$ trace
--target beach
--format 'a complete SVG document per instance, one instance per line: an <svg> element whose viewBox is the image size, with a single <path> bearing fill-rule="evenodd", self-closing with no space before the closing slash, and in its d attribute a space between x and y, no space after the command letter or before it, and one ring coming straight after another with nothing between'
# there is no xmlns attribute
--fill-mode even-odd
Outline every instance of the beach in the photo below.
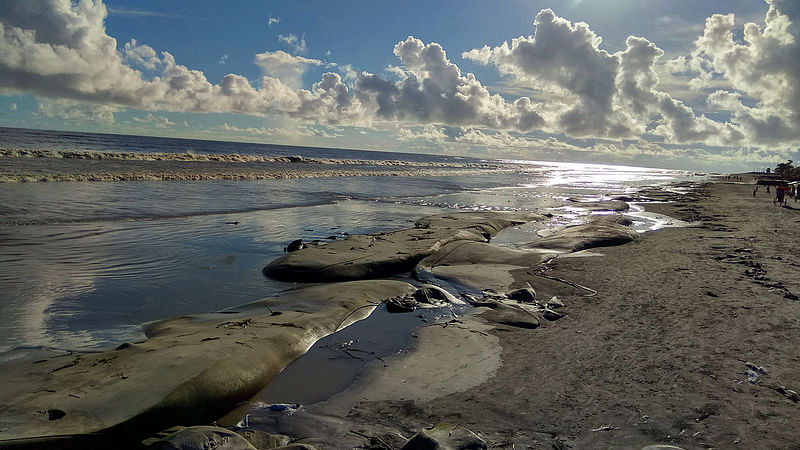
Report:
<svg viewBox="0 0 800 450"><path fill-rule="evenodd" d="M795 371L800 355L795 344L800 326L795 242L790 238L797 223L796 207L777 207L763 191L752 197L753 181L747 178L741 183L716 182L697 186L686 195L659 188L640 193L650 199L646 210L684 220L693 225L645 233L623 245L593 247L584 235L570 241L573 248L594 247L572 257L530 254L509 249L487 252L478 233L470 245L482 246L478 257L459 241L441 245L459 245L443 259L422 259L423 272L467 284L477 281L492 291L466 316L441 317L417 330L408 351L380 359L363 358L366 368L349 388L325 401L301 407L291 415L254 414L243 429L248 406L217 421L240 431L282 433L294 442L325 448L399 448L420 429L441 424L478 438L489 448L638 448L659 444L689 448L792 448L800 433L793 427L800 379ZM372 283L355 308L372 303L368 298L412 292L414 288L395 281ZM186 336L200 323L163 322L148 333L157 348L158 335ZM504 291L528 287L536 291L537 306L500 297ZM506 224L489 222L481 229L495 232L533 217L517 218ZM226 352L215 325L204 339ZM341 311L332 316L331 331L352 317ZM63 363L55 367L62 374L74 368ZM179 355L188 348L182 344L173 347ZM252 414L262 406L257 402L250 405ZM225 324L241 324L234 315ZM363 292L364 285L344 288ZM459 251L468 258L459 264Z"/></svg>
<svg viewBox="0 0 800 450"><path fill-rule="evenodd" d="M798 337L800 330L800 304L794 296L799 290L796 231L800 209L790 202L788 208L776 207L763 191L752 197L752 180L747 175L742 183L717 182L701 187L689 198L670 204L652 204L648 209L696 223L690 228L671 228L645 234L630 244L596 249L602 256L555 259L548 274L594 289L598 295L564 297L566 317L533 330L490 324L485 340L498 339L501 363L486 380L468 389L420 401L411 400L417 393L408 385L407 399L356 402L346 417L368 430L376 423L403 431L406 436L423 426L445 423L466 427L481 437L490 448L641 448L653 444L672 445L682 448L797 448L800 432L795 425L799 399L786 391L800 388ZM430 327L428 338L434 340L453 328ZM465 371L478 370L482 359L478 356L463 365ZM424 393L427 382L414 385ZM393 364L383 369L390 378ZM366 399L373 393L361 391L359 395Z"/></svg>

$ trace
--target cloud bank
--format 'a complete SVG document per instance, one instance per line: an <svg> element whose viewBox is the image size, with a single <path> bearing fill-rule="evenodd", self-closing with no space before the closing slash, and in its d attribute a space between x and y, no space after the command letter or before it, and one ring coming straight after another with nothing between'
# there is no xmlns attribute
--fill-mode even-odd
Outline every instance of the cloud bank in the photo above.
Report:
<svg viewBox="0 0 800 450"><path fill-rule="evenodd" d="M602 39L585 22L571 23L548 8L536 14L532 35L515 38L496 47L486 46L461 53L461 58L494 68L517 86L528 88L537 95L508 98L489 91L472 73L464 73L437 42L426 43L412 36L396 44L393 51L399 62L386 76L356 71L346 64L337 65L347 77L329 71L305 90L303 79L310 71L335 65L297 55L307 51L305 40L289 33L278 38L294 52L268 51L254 55L254 63L262 69L264 76L254 82L239 74L226 74L217 84L208 80L203 72L180 65L169 52L160 52L134 39L121 45L105 31L106 6L99 0L7 0L0 12L0 90L41 96L45 115L65 114L59 106L81 102L101 105L98 120L107 122L120 109L285 116L306 124L372 126L384 124L423 127L416 137L517 147L534 141L519 134L544 133L572 138L654 140L670 144L703 144L712 146L794 148L800 143L800 38L797 24L798 8L793 0L771 0L763 25L745 24L743 40L736 41L734 15L715 15L709 18L691 53L668 63L670 68L707 99L708 106L727 113L724 119L706 117L662 89L656 69L663 65L664 51L643 37L628 37L625 49L611 54L602 48ZM443 135L440 126L463 127L459 134ZM267 25L277 24L280 19L269 17Z"/></svg>

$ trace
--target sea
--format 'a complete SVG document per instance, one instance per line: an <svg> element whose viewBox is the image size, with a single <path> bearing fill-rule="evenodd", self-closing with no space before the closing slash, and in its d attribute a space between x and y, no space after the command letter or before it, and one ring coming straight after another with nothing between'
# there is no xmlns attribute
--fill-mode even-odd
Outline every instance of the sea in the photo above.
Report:
<svg viewBox="0 0 800 450"><path fill-rule="evenodd" d="M552 212L549 222L503 231L494 241L507 247L530 241L555 228L584 221L592 214L567 199L598 200L635 193L643 188L698 180L698 175L684 171L627 166L533 161L503 161L454 156L401 153L41 130L0 128L0 149L61 151L237 155L359 160L366 165L399 160L423 164L446 163L485 163L510 164L513 170L439 176L353 176L228 180L9 182L0 184L0 354L27 349L97 350L144 339L143 330L148 323L181 315L216 311L278 294L297 285L265 278L261 268L284 253L286 244L298 238L304 241L342 239L351 234L373 233L411 227L419 217L446 212L486 210ZM645 214L640 205L632 203L628 214L640 232L668 225L670 220ZM0 157L5 166L11 157Z"/></svg>

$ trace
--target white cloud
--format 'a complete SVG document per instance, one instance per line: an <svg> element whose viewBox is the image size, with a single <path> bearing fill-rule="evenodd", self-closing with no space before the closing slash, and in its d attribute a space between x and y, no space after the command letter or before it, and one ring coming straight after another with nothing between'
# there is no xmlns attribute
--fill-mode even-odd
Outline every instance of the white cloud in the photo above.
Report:
<svg viewBox="0 0 800 450"><path fill-rule="evenodd" d="M321 137L328 138L339 137L340 135L336 134L335 130L325 127L295 126L267 127L239 127L225 123L219 129L223 131L239 135L243 135L269 137Z"/></svg>
<svg viewBox="0 0 800 450"><path fill-rule="evenodd" d="M354 88L356 97L365 105L371 105L376 119L390 121L403 121L411 123L438 123L452 125L479 125L494 128L528 131L542 127L543 121L535 104L526 96L509 103L498 95L493 95L470 73L463 75L458 67L449 60L441 46L435 42L427 44L411 36L395 46L394 52L403 65L401 80L397 82L364 72L359 75Z"/></svg>
<svg viewBox="0 0 800 450"><path fill-rule="evenodd" d="M601 48L602 40L587 24L570 22L545 9L536 16L534 35L516 38L497 47L485 47L463 53L461 57L496 67L505 77L505 96L494 94L471 73L463 73L437 42L426 43L411 36L395 45L394 53L400 62L378 75L281 51L255 54L254 61L266 75L253 83L242 75L228 74L217 83L209 81L203 72L179 64L173 56L132 39L120 48L105 28L106 9L101 1L39 0L8 0L0 12L0 92L21 92L80 105L108 105L96 120L113 120L113 112L125 107L150 111L225 112L258 115L275 114L311 124L374 126L389 124L410 129L397 134L402 138L443 142L451 127L463 127L462 132L447 139L465 144L514 147L556 145L523 135L534 130L559 135L617 140L656 135L669 143L788 148L800 142L800 90L796 4L789 0L772 0L763 26L746 24L743 42L734 40L732 16L711 16L692 54L666 63L660 61L665 52L647 39L629 36L624 50L611 54ZM716 121L700 114L666 92L658 73L666 66L675 73L669 80L673 86L683 81L696 87L691 105L702 99L729 121ZM311 68L334 67L344 75L328 72L309 88L304 88L303 77ZM305 40L292 34L278 37L298 53L306 50ZM47 99L41 114L64 115L68 111ZM171 127L169 121L153 121ZM269 26L280 20L270 17Z"/></svg>
<svg viewBox="0 0 800 450"><path fill-rule="evenodd" d="M260 53L255 56L255 63L262 68L265 74L278 79L283 83L293 88L298 89L302 87L302 76L311 66L320 66L323 64L320 60L291 55L283 51L279 50L277 51Z"/></svg>
<svg viewBox="0 0 800 450"><path fill-rule="evenodd" d="M173 122L164 116L156 115L149 113L143 118L134 116L132 119L135 123L146 125L150 127L161 129L169 128L175 126L175 122Z"/></svg>
<svg viewBox="0 0 800 450"><path fill-rule="evenodd" d="M134 8L116 7L108 7L108 11L109 15L138 18L149 18L153 17L168 18L172 18L176 16L154 11Z"/></svg>
<svg viewBox="0 0 800 450"><path fill-rule="evenodd" d="M281 34L277 37L279 41L284 43L290 47L294 52L296 54L306 54L308 49L307 50L307 45L304 37L299 37L293 34L285 35Z"/></svg>
<svg viewBox="0 0 800 450"><path fill-rule="evenodd" d="M721 124L694 113L692 109L659 88L659 78L654 68L664 52L646 39L632 36L627 38L625 50L612 54L600 48L602 40L584 22L572 23L555 15L552 10L544 9L536 16L534 36L516 38L495 48L485 47L464 53L462 57L481 63L495 65L501 73L511 76L518 82L547 93L566 95L563 101L551 95L545 117L554 119L548 121L550 131L577 137L606 138L630 138L648 133L658 134L673 143L703 142L711 144L727 144L742 136L739 130L731 124Z"/></svg>
<svg viewBox="0 0 800 450"><path fill-rule="evenodd" d="M555 122L550 126L556 130L575 136L594 136L627 137L632 136L632 124L629 117L616 110L613 102L616 75L619 64L618 58L599 48L602 39L593 32L586 23L581 22L574 24L555 15L552 10L546 9L538 13L534 22L536 28L534 36L514 38L510 45L506 42L495 48L485 47L462 53L462 57L484 64L493 64L504 74L510 75L520 82L534 88L571 94L571 101L555 110Z"/></svg>
<svg viewBox="0 0 800 450"><path fill-rule="evenodd" d="M268 27L270 27L274 24L276 24L280 22L281 20L280 18L272 17L271 14L268 18L267 23Z"/></svg>
<svg viewBox="0 0 800 450"><path fill-rule="evenodd" d="M218 62L221 65L225 65L227 62L229 55L227 54L225 54L221 56Z"/></svg>
<svg viewBox="0 0 800 450"><path fill-rule="evenodd" d="M114 113L121 110L113 106L89 103L65 99L50 100L41 97L38 101L38 111L40 115L45 117L68 121L79 122L88 122L100 124L110 124L114 123ZM12 110L17 109L12 106Z"/></svg>
<svg viewBox="0 0 800 450"><path fill-rule="evenodd" d="M123 52L126 59L134 64L140 65L148 69L153 70L162 63L154 49L146 45L138 45L136 39L132 39L124 45Z"/></svg>
<svg viewBox="0 0 800 450"><path fill-rule="evenodd" d="M399 129L395 136L400 140L406 141L413 140L421 140L433 143L440 144L447 142L449 138L445 132L444 128L429 124L424 126L421 130L417 131L410 128L403 128Z"/></svg>
<svg viewBox="0 0 800 450"><path fill-rule="evenodd" d="M349 81L350 82L354 81L358 78L359 72L353 68L353 66L349 64L340 64L338 66L339 70L343 77L345 81Z"/></svg>
<svg viewBox="0 0 800 450"><path fill-rule="evenodd" d="M704 33L695 43L695 48L690 58L683 60L685 67L693 71L696 77L691 82L699 88L713 87L713 81L722 78L728 83L728 89L718 90L708 97L710 105L724 108L733 112L733 122L740 126L747 144L756 146L767 145L793 147L800 141L800 58L799 8L797 2L768 0L769 7L763 27L753 23L744 24L743 42L737 42L733 33L735 18L733 14L712 16L706 20Z"/></svg>

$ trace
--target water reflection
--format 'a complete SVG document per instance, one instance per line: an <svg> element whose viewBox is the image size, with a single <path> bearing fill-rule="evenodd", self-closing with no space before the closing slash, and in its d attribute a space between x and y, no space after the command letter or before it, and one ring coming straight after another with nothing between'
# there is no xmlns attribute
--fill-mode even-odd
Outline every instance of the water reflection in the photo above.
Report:
<svg viewBox="0 0 800 450"><path fill-rule="evenodd" d="M10 325L0 329L0 350L21 345L40 345L67 348L110 346L121 341L141 339L141 323L177 315L217 310L255 300L289 288L292 284L265 279L260 271L264 265L281 254L286 243L297 238L312 240L348 233L368 233L412 226L420 216L436 213L439 209L352 200L335 204L230 214L141 221L122 221L30 226L7 226L0 229L5 237L0 244L0 297L0 313Z"/></svg>
<svg viewBox="0 0 800 450"><path fill-rule="evenodd" d="M566 197L601 198L681 174L659 172L616 171L603 178L601 171L557 165L537 167L503 175L459 177L364 177L234 182L50 183L4 185L0 195L0 314L6 323L0 329L0 350L39 345L71 349L113 346L120 342L142 339L141 328L144 322L180 315L223 309L272 295L293 285L263 278L261 267L281 254L286 243L297 238L308 240L344 237L346 233L369 233L410 227L417 218L447 210L517 210L542 211L561 206ZM534 240L543 231L538 223L498 237L497 242L506 245ZM559 226L583 220L588 211L566 211L541 226ZM651 226L645 214L636 218L643 228Z"/></svg>

